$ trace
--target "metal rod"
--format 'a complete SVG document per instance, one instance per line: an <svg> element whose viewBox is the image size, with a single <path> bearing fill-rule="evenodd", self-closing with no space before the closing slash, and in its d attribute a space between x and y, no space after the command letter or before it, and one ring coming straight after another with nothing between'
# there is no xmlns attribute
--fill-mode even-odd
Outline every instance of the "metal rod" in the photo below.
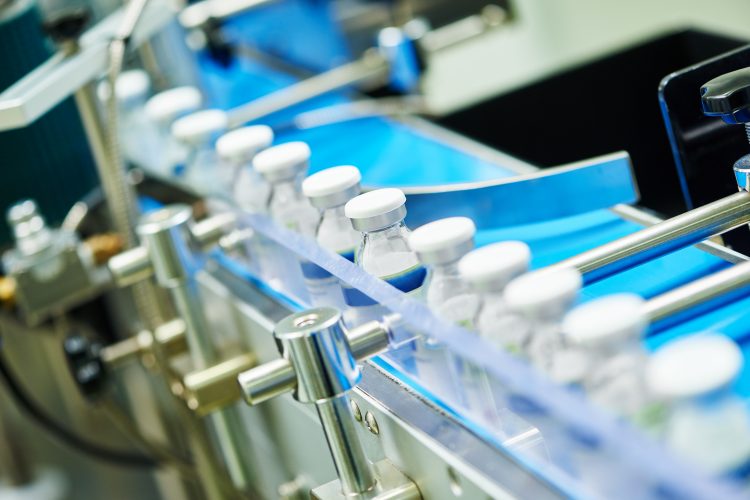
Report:
<svg viewBox="0 0 750 500"><path fill-rule="evenodd" d="M732 195L651 226L619 239L557 263L553 266L577 268L583 275L586 284L598 281L612 275L674 251L699 242L721 233L750 222L750 193L742 191Z"/></svg>
<svg viewBox="0 0 750 500"><path fill-rule="evenodd" d="M201 302L195 275L198 266L192 255L189 241L189 227L192 220L192 211L188 205L172 205L142 217L138 226L137 231L149 253L156 281L169 292L177 311L185 326L185 336L195 369L204 369L219 360L219 353L211 341ZM232 412L237 408L228 408L214 414L210 418L218 439L220 450L235 486L243 490L248 490L250 486L249 469L240 448L247 439L242 424Z"/></svg>
<svg viewBox="0 0 750 500"><path fill-rule="evenodd" d="M385 58L378 53L368 52L361 58L304 80L235 108L229 111L229 117L230 127L237 127L249 122L254 121L308 100L351 85L368 82L384 82L388 74L389 66Z"/></svg>
<svg viewBox="0 0 750 500"><path fill-rule="evenodd" d="M193 3L184 8L179 17L180 24L187 29L194 29L199 28L211 20L220 20L274 3L277 0L205 0Z"/></svg>
<svg viewBox="0 0 750 500"><path fill-rule="evenodd" d="M644 306L647 316L652 323L661 320L737 290L750 285L750 261L744 262L697 280L648 300Z"/></svg>
<svg viewBox="0 0 750 500"><path fill-rule="evenodd" d="M346 496L353 496L364 493L373 489L376 482L371 465L367 459L359 439L357 435L351 408L346 393L336 397L316 403L316 407L342 487L342 493Z"/></svg>
<svg viewBox="0 0 750 500"><path fill-rule="evenodd" d="M297 375L290 361L286 358L280 358L251 369L239 375L237 379L243 395L247 403L251 405L256 405L295 389L297 382ZM347 340L354 360L361 361L378 354L388 349L390 344L390 329L383 323L376 321L372 321L354 328L347 332Z"/></svg>
<svg viewBox="0 0 750 500"><path fill-rule="evenodd" d="M202 307L195 281L191 279L169 289L179 315L185 323L187 341L195 369L204 369L219 361L219 355L211 341L202 311ZM247 440L242 423L236 413L236 408L229 407L214 412L208 417L213 427L224 459L234 484L241 489L249 488L248 465L241 448Z"/></svg>
<svg viewBox="0 0 750 500"><path fill-rule="evenodd" d="M194 369L201 370L209 367L219 360L218 352L207 334L208 329L202 313L202 307L197 288L197 284L192 280L173 287L169 289L179 316L185 323L185 332L190 353L193 361Z"/></svg>

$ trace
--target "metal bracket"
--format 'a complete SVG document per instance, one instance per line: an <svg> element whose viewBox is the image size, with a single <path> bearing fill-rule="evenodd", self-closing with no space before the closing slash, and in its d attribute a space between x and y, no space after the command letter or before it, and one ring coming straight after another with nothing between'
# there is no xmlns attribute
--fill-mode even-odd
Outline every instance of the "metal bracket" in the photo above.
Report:
<svg viewBox="0 0 750 500"><path fill-rule="evenodd" d="M60 51L40 66L0 94L0 131L22 128L31 124L59 103L106 71L108 60L108 45L121 21L124 12L121 8L83 34L80 40L80 50L74 54L67 56ZM137 46L145 42L175 17L176 12L169 2L162 0L154 0L149 3L130 40L131 46Z"/></svg>
<svg viewBox="0 0 750 500"><path fill-rule="evenodd" d="M185 390L184 398L189 408L200 416L204 416L240 400L242 396L240 389L236 382L237 375L250 369L256 364L255 356L249 353L243 353L200 371L191 372L185 376L183 382Z"/></svg>
<svg viewBox="0 0 750 500"><path fill-rule="evenodd" d="M194 253L194 247L201 244L191 230L193 225L191 208L186 205L172 205L142 216L136 230L143 244L109 260L109 267L117 284L132 284L139 281L133 278L144 279L153 276L159 285L168 291L185 326L185 336L194 367L199 370L208 369L220 361L218 350L212 341L195 281L195 274L200 265ZM249 488L248 466L239 445L246 439L243 425L233 408L224 408L210 414L209 417L218 439L220 449L235 486L242 490ZM205 234L216 235L217 231L207 230Z"/></svg>
<svg viewBox="0 0 750 500"><path fill-rule="evenodd" d="M386 461L373 466L368 460L356 432L348 393L360 381L361 373L356 361L380 353L389 346L390 329L380 322L370 322L348 332L343 325L340 312L332 308L318 308L288 316L276 325L274 335L282 346L284 358L264 364L240 375L238 380L248 403L253 405L292 390L298 402L315 405L339 479L313 490L312 497L322 499L356 498L379 499L418 499L422 496L415 484Z"/></svg>

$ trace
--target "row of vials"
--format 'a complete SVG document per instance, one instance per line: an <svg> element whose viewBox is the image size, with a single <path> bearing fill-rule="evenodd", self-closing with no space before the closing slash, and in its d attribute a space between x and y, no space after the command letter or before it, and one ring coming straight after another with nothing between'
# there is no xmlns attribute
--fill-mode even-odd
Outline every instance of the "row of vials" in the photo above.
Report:
<svg viewBox="0 0 750 500"><path fill-rule="evenodd" d="M404 225L406 197L400 189L388 188L361 193L359 170L352 166L331 167L306 177L311 152L306 143L292 142L273 146L273 131L262 124L229 130L227 114L219 110L199 110L202 100L196 88L182 87L157 94L146 101L149 81L142 72L127 72L117 85L117 96L121 106L124 149L134 157L150 155L144 160L166 174L184 176L188 181L230 191L241 209L269 215L278 225L316 239L320 246L347 259L401 291L424 301L438 317L474 332L493 345L530 362L556 382L585 391L592 401L660 436L678 452L718 475L747 476L750 472L750 411L731 389L743 366L743 355L733 340L716 333L702 333L672 341L653 353L646 352L642 340L649 326L641 296L620 294L590 301L575 308L583 282L577 270L560 268L529 271L531 252L525 242L505 241L474 249L475 224L468 218L454 217L429 223L412 232ZM420 381L437 394L474 410L492 425L498 417L487 376L482 370L468 368L437 342L426 337L415 342L411 352ZM311 304L340 307L349 325L383 317L388 311L359 290L347 285L309 261L300 263Z"/></svg>

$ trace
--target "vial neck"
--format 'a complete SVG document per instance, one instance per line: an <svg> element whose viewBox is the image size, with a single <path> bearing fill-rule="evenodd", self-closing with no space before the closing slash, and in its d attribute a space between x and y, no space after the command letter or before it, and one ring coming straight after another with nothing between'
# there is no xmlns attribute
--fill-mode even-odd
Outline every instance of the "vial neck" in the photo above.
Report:
<svg viewBox="0 0 750 500"><path fill-rule="evenodd" d="M294 179L289 179L287 180L283 180L277 181L272 185L273 195L278 197L282 197L285 199L301 199L303 196Z"/></svg>
<svg viewBox="0 0 750 500"><path fill-rule="evenodd" d="M621 355L636 356L646 356L645 352L640 344L640 339L634 336L628 336L626 337L615 338L604 340L598 345L592 348L598 355L605 358L609 358Z"/></svg>
<svg viewBox="0 0 750 500"><path fill-rule="evenodd" d="M392 225L376 231L373 231L364 233L365 241L371 243L377 243L379 242L397 239L403 239L405 243L408 232L408 230L402 220Z"/></svg>
<svg viewBox="0 0 750 500"><path fill-rule="evenodd" d="M210 140L207 139L203 141L197 141L189 143L184 141L183 145L186 147L187 155L186 164L189 165L204 164L208 161L212 161L215 157L215 152Z"/></svg>
<svg viewBox="0 0 750 500"><path fill-rule="evenodd" d="M559 312L557 311L552 312L548 311L546 312L538 312L535 314L526 314L526 317L534 332L534 335L541 338L544 337L551 339L559 336L560 326L564 316L564 311Z"/></svg>
<svg viewBox="0 0 750 500"><path fill-rule="evenodd" d="M430 270L434 278L445 279L460 279L460 274L458 266L459 259L453 261L437 264L431 265Z"/></svg>
<svg viewBox="0 0 750 500"><path fill-rule="evenodd" d="M317 228L316 235L318 243L325 248L332 251L340 254L350 260L354 260L354 254L360 243L361 237L360 233L353 228L350 221L346 216L344 212L344 205L323 209L320 223Z"/></svg>
<svg viewBox="0 0 750 500"><path fill-rule="evenodd" d="M348 219L345 214L344 205L342 205L325 209L322 213L322 219L325 220L337 221L340 220L345 220L350 227L351 225Z"/></svg>
<svg viewBox="0 0 750 500"><path fill-rule="evenodd" d="M480 294L480 314L500 313L504 314L507 313L507 309L502 292L491 291Z"/></svg>
<svg viewBox="0 0 750 500"><path fill-rule="evenodd" d="M371 274L382 278L401 273L411 268L419 266L419 261L410 248L407 240L409 232L402 220L392 225L377 231L365 232L355 258L355 262Z"/></svg>

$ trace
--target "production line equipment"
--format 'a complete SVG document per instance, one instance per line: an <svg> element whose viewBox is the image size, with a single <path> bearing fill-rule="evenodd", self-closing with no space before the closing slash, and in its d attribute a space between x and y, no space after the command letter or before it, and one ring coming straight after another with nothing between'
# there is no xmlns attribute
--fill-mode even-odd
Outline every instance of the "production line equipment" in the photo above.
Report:
<svg viewBox="0 0 750 500"><path fill-rule="evenodd" d="M0 299L0 499L166 498L171 499L420 499L549 498L738 499L750 496L750 369L747 319L750 302L750 149L738 124L750 131L750 48L743 41L711 39L716 52L659 74L648 95L664 132L654 150L669 154L658 172L634 151L594 148L550 165L492 142L494 114L522 130L512 142L523 148L523 129L541 88L588 75L639 50L633 47L544 82L532 82L456 112L440 112L430 104L431 77L443 54L495 37L512 41L537 11L513 2L496 2L301 0L204 0L185 5L159 0L93 3L84 9L18 0L0 2L0 64L15 72L0 88L0 145L8 152L2 201L7 208Z"/></svg>

